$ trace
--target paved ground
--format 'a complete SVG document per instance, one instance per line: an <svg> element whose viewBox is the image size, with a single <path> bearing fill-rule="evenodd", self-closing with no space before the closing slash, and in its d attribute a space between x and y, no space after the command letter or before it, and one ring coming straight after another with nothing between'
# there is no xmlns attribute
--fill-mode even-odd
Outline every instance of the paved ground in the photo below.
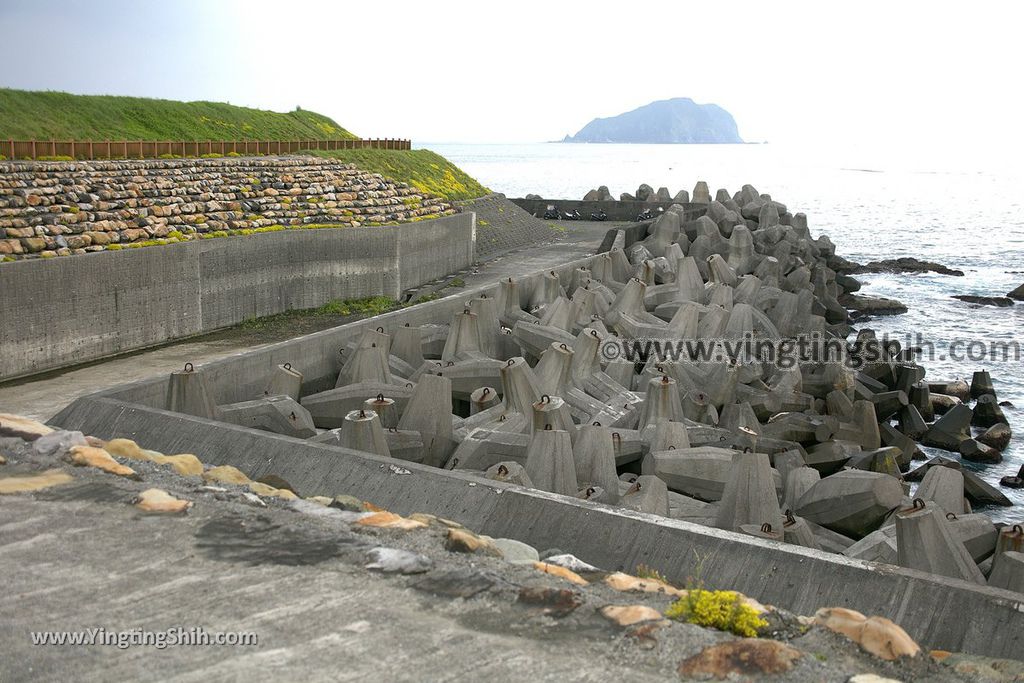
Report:
<svg viewBox="0 0 1024 683"><path fill-rule="evenodd" d="M661 681L675 679L678 663L715 644L738 643L733 635L684 623L653 621L622 628L600 615L601 607L639 605L662 612L673 599L662 593L620 592L605 584L603 573L585 573L591 583L583 585L496 557L447 551L448 526L436 520L410 532L356 525L357 513L326 508L312 502L246 498L245 488L232 484L209 485L197 476L180 476L154 463L120 459L135 469L137 480L66 464L60 452L44 457L16 439L0 439L0 531L0 681L123 681L145 679L175 681L299 680L470 681ZM840 682L855 674L871 673L903 680L983 680L978 676L963 676L925 656L893 663L876 659L842 637L817 626L804 634L791 614L769 628L767 646L800 653L784 680ZM134 630L203 629L208 633L256 633L257 645L193 646L33 645L32 633L102 629L112 634ZM143 514L132 505L140 491L155 486L195 505L183 515ZM12 477L51 468L62 470L71 480L48 490L2 495ZM382 574L367 567L377 547L401 552L405 569L417 572ZM752 679L760 679L772 656L748 662Z"/></svg>
<svg viewBox="0 0 1024 683"><path fill-rule="evenodd" d="M107 387L181 369L187 361L200 365L226 356L352 321L358 318L334 316L315 319L288 320L256 328L243 326L180 342L11 382L0 384L0 412L20 414L43 420L50 418L74 399ZM572 222L558 223L537 221L509 202L492 200L479 207L490 220L488 231L495 232L504 212L514 218L512 226L517 238L502 243L514 247L503 250L489 249L491 257L461 277L470 288L505 278L548 268L595 253L608 229L617 226L611 223ZM538 235L543 241L522 246L522 241L532 235Z"/></svg>

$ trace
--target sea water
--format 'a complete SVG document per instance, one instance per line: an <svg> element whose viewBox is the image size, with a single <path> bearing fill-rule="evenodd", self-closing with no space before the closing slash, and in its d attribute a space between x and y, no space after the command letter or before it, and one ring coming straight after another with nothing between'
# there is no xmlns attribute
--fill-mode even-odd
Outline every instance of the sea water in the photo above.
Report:
<svg viewBox="0 0 1024 683"><path fill-rule="evenodd" d="M1002 296L1024 282L1024 172L1009 154L937 146L919 149L819 146L789 147L777 145L596 145L543 143L479 145L427 144L494 191L516 198L532 193L548 198L581 199L587 191L606 184L616 198L622 192L633 194L641 183L668 188L673 195L680 189L691 191L696 181L706 180L713 196L719 187L734 192L747 182L786 205L790 213L805 212L812 235L827 234L836 243L838 255L860 262L909 256L940 263L966 273L964 277L929 274L858 274L864 286L860 293L897 298L909 308L908 314L873 319L865 325L897 339L921 340L935 344L933 357L922 359L931 381L970 377L975 369L989 369L1000 401L1011 401L1017 408L1003 408L1015 435L1001 465L963 464L997 487L1001 476L1015 474L1024 462L1024 355L1013 350L1023 344L1024 302L1011 308L979 307L950 298L955 294ZM1022 521L1024 492L1000 487L1016 506L984 510L998 521ZM951 358L949 343L956 343L957 359ZM929 455L950 454L925 447ZM999 358L987 352L995 342ZM1004 347L1009 347L1009 358L1001 359Z"/></svg>

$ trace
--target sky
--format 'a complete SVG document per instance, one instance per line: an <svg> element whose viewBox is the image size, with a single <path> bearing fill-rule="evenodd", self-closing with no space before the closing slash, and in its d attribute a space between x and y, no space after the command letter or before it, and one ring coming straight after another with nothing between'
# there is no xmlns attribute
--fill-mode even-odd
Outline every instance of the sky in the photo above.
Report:
<svg viewBox="0 0 1024 683"><path fill-rule="evenodd" d="M0 86L192 100L211 100L280 111L300 107L326 114L358 135L440 142L529 142L561 139L596 117L614 115L658 99L681 97L719 104L734 115L744 140L817 145L839 140L848 145L876 144L924 147L938 141L999 151L1020 145L1022 44L1018 36L1024 12L1022 3L828 2L551 2L349 2L234 0L0 0Z"/></svg>

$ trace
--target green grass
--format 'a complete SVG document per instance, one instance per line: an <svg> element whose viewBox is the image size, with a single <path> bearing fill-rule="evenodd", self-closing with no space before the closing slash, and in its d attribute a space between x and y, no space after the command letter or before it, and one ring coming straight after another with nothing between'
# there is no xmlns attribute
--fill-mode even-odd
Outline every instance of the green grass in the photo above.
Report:
<svg viewBox="0 0 1024 683"><path fill-rule="evenodd" d="M405 183L424 193L452 201L475 199L489 194L489 190L449 161L429 150L415 150L407 151L367 149L363 150L309 151L304 153L354 164L362 170L378 173L393 181Z"/></svg>
<svg viewBox="0 0 1024 683"><path fill-rule="evenodd" d="M153 140L236 140L348 139L356 137L326 116L303 110L281 113L211 102L187 102L133 97L77 95L51 91L28 91L0 88L0 139Z"/></svg>

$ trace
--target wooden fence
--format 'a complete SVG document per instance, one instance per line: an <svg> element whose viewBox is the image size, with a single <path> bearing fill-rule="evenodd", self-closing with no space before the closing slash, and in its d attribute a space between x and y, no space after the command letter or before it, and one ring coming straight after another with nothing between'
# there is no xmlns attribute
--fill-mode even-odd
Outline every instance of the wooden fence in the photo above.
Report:
<svg viewBox="0 0 1024 683"><path fill-rule="evenodd" d="M277 155L294 153L303 150L386 149L391 150L411 150L411 140L397 139L290 140L263 141L251 140L223 141L136 141L122 140L117 141L45 140L12 140L0 141L0 152L10 160L33 160L44 158L98 159L103 158L158 158L164 155L187 157L200 157L204 155Z"/></svg>

